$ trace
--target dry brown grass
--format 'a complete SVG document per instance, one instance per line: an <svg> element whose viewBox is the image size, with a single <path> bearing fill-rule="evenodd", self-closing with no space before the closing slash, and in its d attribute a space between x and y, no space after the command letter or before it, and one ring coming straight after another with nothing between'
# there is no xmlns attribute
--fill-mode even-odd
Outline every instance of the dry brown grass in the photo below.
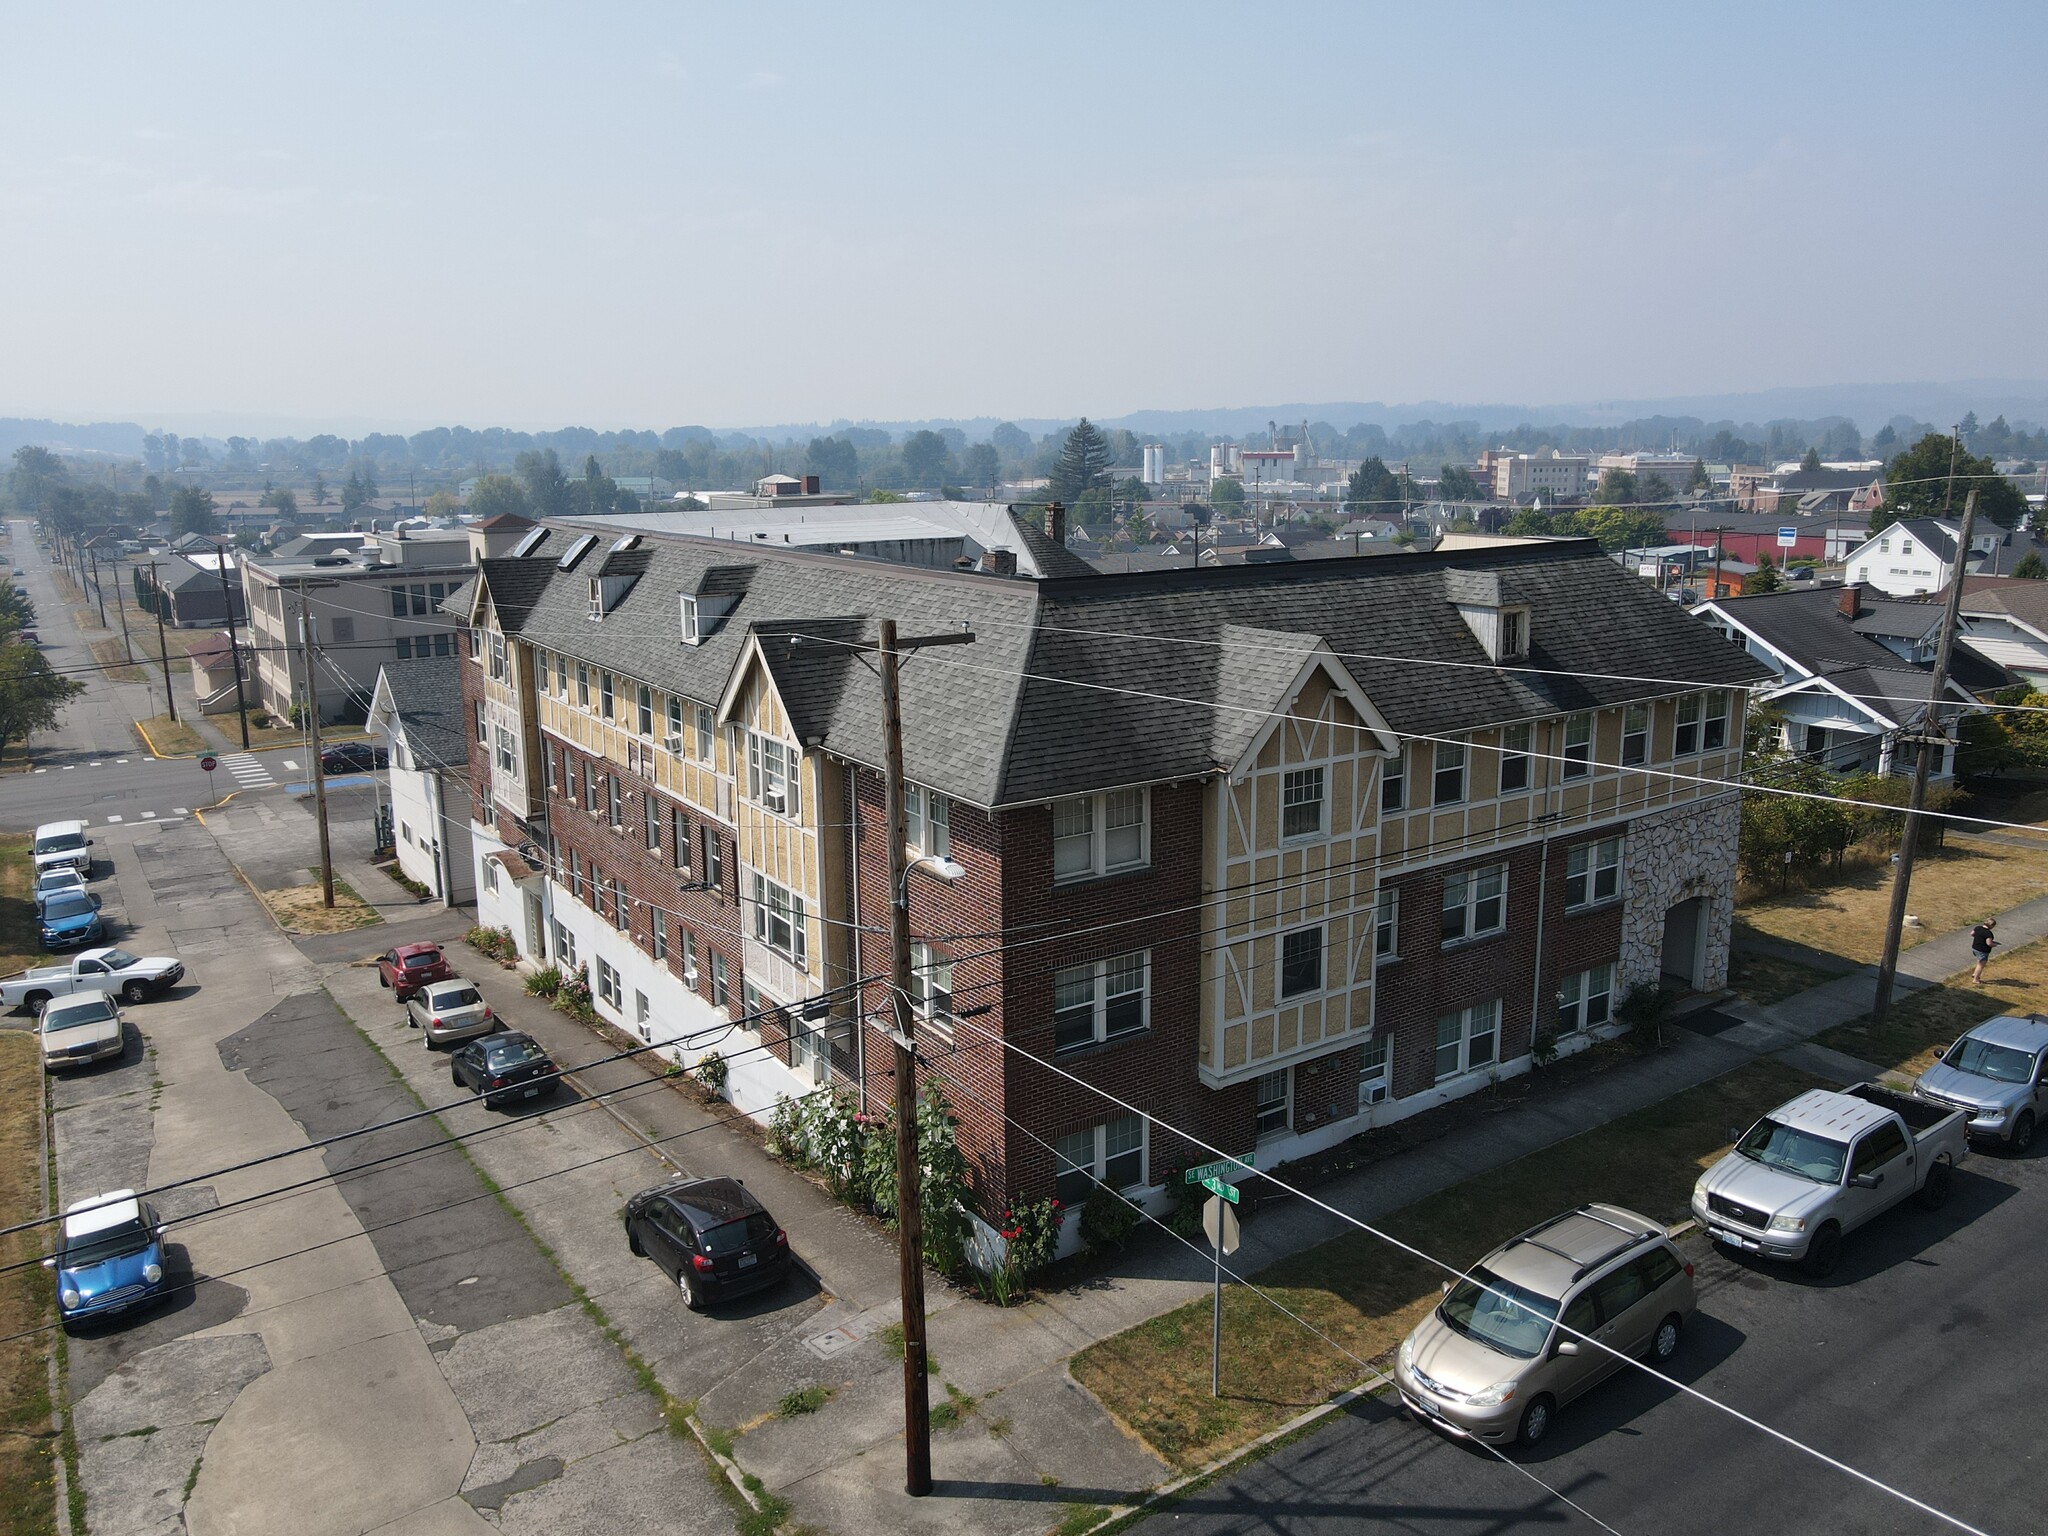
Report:
<svg viewBox="0 0 2048 1536"><path fill-rule="evenodd" d="M209 743L183 720L173 721L166 715L158 715L135 723L158 756L186 756L202 754L209 750Z"/></svg>
<svg viewBox="0 0 2048 1536"><path fill-rule="evenodd" d="M1902 939L1906 948L1936 934L1954 931L2048 892L2048 848L2039 851L1952 837L1945 852L1916 861L1907 912L1920 917L1920 927L1907 926ZM1890 896L1891 870L1887 865L1852 873L1832 886L1749 901L1737 909L1737 947L1745 930L1803 945L1863 965L1878 961Z"/></svg>
<svg viewBox="0 0 2048 1536"><path fill-rule="evenodd" d="M1225 1287L1223 1396L1210 1397L1211 1303L1195 1301L1082 1351L1072 1359L1072 1373L1160 1455L1180 1468L1196 1466L1255 1438L1362 1378L1360 1363L1388 1354L1437 1300L1443 1272L1356 1231L1275 1265L1253 1279L1318 1332L1306 1330L1245 1286ZM1411 1205L1381 1224L1388 1233L1462 1267L1519 1230L1590 1199L1610 1200L1662 1220L1681 1216L1698 1173L1726 1151L1729 1126L1740 1125L1817 1081L1777 1062L1760 1062Z"/></svg>
<svg viewBox="0 0 2048 1536"><path fill-rule="evenodd" d="M1969 982L1967 970L1942 985L1896 999L1882 1028L1873 1028L1867 1016L1823 1033L1817 1043L1853 1054L1911 1078L1925 1070L1945 1046L1974 1025L2003 1013L2048 1013L2048 939L2007 952L1996 950L1982 987Z"/></svg>
<svg viewBox="0 0 2048 1536"><path fill-rule="evenodd" d="M259 894L282 928L289 933L305 936L338 933L374 924L381 920L375 910L338 878L335 883L335 906L329 910L323 903L321 885L317 882Z"/></svg>
<svg viewBox="0 0 2048 1536"><path fill-rule="evenodd" d="M40 930L36 919L32 895L33 886L32 839L29 834L0 834L0 975L10 974L47 960L40 947Z"/></svg>
<svg viewBox="0 0 2048 1536"><path fill-rule="evenodd" d="M46 1232L36 1229L0 1239L0 1536L46 1536L55 1529L55 1465L59 1445L53 1431L48 1369L52 1299L48 1273L30 1261L42 1253ZM0 1228L32 1220L43 1214L40 1169L41 1118L44 1093L41 1064L34 1035L24 1032L0 1032Z"/></svg>
<svg viewBox="0 0 2048 1536"><path fill-rule="evenodd" d="M89 642L88 648L95 661L100 664L99 675L117 682L130 683L146 683L152 681L151 676L139 665L128 662L119 638L108 638Z"/></svg>

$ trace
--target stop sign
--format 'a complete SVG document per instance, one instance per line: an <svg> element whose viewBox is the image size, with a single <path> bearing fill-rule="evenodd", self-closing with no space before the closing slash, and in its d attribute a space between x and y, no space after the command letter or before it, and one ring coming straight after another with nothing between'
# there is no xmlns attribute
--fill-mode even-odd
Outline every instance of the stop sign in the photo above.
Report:
<svg viewBox="0 0 2048 1536"><path fill-rule="evenodd" d="M218 767L217 759L210 754L201 758L199 764L204 771L211 773Z"/></svg>

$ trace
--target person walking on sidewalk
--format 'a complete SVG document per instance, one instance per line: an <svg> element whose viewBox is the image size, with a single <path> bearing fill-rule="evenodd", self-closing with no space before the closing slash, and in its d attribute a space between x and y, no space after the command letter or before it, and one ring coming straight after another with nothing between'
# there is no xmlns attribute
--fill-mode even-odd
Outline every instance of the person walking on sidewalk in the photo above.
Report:
<svg viewBox="0 0 2048 1536"><path fill-rule="evenodd" d="M1973 970L1973 982L1980 985L1984 982L1983 970L1997 941L1994 934L1996 918L1987 918L1972 929L1970 937L1971 947L1975 962Z"/></svg>

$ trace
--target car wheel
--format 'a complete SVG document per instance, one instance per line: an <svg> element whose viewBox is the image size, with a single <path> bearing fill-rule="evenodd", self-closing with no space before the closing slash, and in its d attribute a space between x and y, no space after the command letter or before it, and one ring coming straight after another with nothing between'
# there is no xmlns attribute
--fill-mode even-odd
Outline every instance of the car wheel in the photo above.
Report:
<svg viewBox="0 0 2048 1536"><path fill-rule="evenodd" d="M1547 1434L1554 1417L1555 1407L1554 1401L1547 1395L1540 1395L1529 1403L1523 1413L1516 1442L1525 1447L1532 1447L1540 1443Z"/></svg>
<svg viewBox="0 0 2048 1536"><path fill-rule="evenodd" d="M703 1299L694 1287L687 1272L678 1274L678 1286L686 1308L691 1311L702 1311L704 1304Z"/></svg>
<svg viewBox="0 0 2048 1536"><path fill-rule="evenodd" d="M25 996L24 1003L32 1014L39 1016L51 1000L51 995L46 992L35 992Z"/></svg>
<svg viewBox="0 0 2048 1536"><path fill-rule="evenodd" d="M146 1000L148 993L148 986L140 981L130 981L123 986L121 995L123 1002L130 1006L137 1006Z"/></svg>
<svg viewBox="0 0 2048 1536"><path fill-rule="evenodd" d="M1651 1348L1651 1360L1657 1363L1667 1362L1674 1356L1679 1346L1683 1326L1682 1319L1674 1314L1662 1321L1653 1337Z"/></svg>
<svg viewBox="0 0 2048 1536"><path fill-rule="evenodd" d="M1946 1204L1952 1193L1952 1166L1947 1158L1939 1159L1929 1171L1926 1178L1916 1196L1916 1201L1923 1209L1936 1210Z"/></svg>
<svg viewBox="0 0 2048 1536"><path fill-rule="evenodd" d="M388 976L380 968L379 973L379 978L380 986L387 989L391 988L391 982Z"/></svg>
<svg viewBox="0 0 2048 1536"><path fill-rule="evenodd" d="M451 1081L454 1087L459 1090L465 1086L459 1069L451 1062Z"/></svg>
<svg viewBox="0 0 2048 1536"><path fill-rule="evenodd" d="M626 1230L629 1251L634 1257L645 1258L646 1254L643 1245L633 1228L629 1225Z"/></svg>
<svg viewBox="0 0 2048 1536"><path fill-rule="evenodd" d="M2034 1112L2030 1109L2022 1111L2014 1124L2009 1145L2012 1152L2017 1155L2023 1155L2029 1150L2035 1133L2036 1123Z"/></svg>
<svg viewBox="0 0 2048 1536"><path fill-rule="evenodd" d="M1815 1278L1825 1278L1833 1273L1839 1262L1842 1242L1840 1228L1834 1222L1829 1222L1816 1232L1810 1242L1802 1267L1805 1273Z"/></svg>

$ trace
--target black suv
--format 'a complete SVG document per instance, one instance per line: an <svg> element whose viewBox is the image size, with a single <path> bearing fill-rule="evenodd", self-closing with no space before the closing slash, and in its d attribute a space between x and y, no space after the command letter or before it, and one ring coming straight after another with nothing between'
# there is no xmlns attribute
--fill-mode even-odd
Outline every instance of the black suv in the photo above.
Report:
<svg viewBox="0 0 2048 1536"><path fill-rule="evenodd" d="M716 1177L676 1181L634 1195L624 1209L624 1223L631 1253L651 1259L675 1281L688 1307L696 1311L709 1304L772 1286L786 1278L791 1264L787 1235L765 1208L736 1178Z"/></svg>
<svg viewBox="0 0 2048 1536"><path fill-rule="evenodd" d="M334 774L369 771L385 768L388 763L388 749L361 742L345 742L322 750L321 763L324 772Z"/></svg>

